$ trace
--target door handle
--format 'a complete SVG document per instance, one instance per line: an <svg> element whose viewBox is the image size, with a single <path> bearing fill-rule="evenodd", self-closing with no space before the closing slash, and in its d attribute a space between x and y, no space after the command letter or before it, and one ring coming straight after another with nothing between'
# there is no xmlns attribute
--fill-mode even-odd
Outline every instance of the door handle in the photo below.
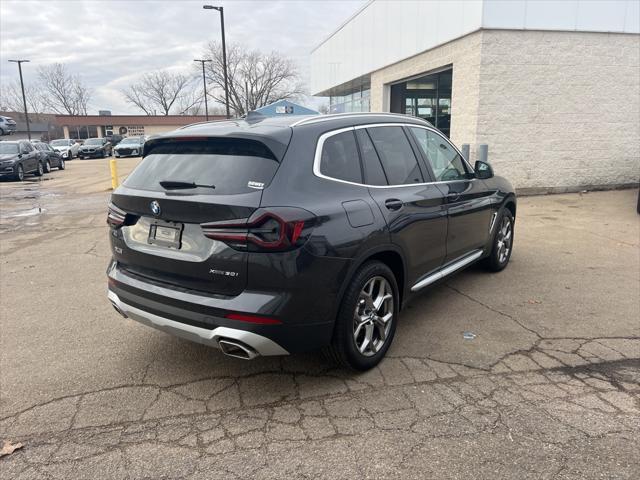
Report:
<svg viewBox="0 0 640 480"><path fill-rule="evenodd" d="M396 211L401 209L404 203L400 200L391 198L393 199L388 199L385 201L385 205L388 210Z"/></svg>
<svg viewBox="0 0 640 480"><path fill-rule="evenodd" d="M451 193L447 194L447 198L449 202L453 202L457 201L460 197L460 195L461 194L453 192L455 193Z"/></svg>

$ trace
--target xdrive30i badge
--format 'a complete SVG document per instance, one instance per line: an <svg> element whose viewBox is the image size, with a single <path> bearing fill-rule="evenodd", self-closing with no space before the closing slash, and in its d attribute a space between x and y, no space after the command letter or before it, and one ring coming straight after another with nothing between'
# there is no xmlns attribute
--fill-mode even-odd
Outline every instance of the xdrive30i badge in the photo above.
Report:
<svg viewBox="0 0 640 480"><path fill-rule="evenodd" d="M150 203L150 209L152 213L156 216L159 216L161 212L160 204L155 200Z"/></svg>

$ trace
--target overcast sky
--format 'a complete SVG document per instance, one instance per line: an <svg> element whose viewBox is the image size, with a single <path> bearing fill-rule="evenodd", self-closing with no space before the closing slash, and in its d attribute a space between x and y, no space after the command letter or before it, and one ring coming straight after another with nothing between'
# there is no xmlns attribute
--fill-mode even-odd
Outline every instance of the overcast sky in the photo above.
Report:
<svg viewBox="0 0 640 480"><path fill-rule="evenodd" d="M17 66L6 61L15 58L30 59L31 63L22 66L26 84L34 78L37 66L57 62L65 63L73 73L80 73L93 92L90 113L96 114L98 109L111 109L114 114L139 113L135 108L126 104L118 91L148 71L162 69L190 70L194 58L199 58L208 41L220 39L219 15L215 10L203 10L202 5L211 1L173 0L169 1L147 0L72 0L60 1L0 0L0 83L18 79ZM310 51L364 4L367 0L271 0L253 1L225 0L211 3L225 7L226 42L241 42L249 47L267 51L276 50L296 60L304 80L308 84Z"/></svg>

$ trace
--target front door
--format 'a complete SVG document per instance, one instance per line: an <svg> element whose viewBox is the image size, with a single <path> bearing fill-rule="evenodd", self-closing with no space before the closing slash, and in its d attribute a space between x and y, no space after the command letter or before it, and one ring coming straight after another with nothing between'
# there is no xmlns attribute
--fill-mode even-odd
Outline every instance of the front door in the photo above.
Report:
<svg viewBox="0 0 640 480"><path fill-rule="evenodd" d="M473 172L463 159L455 147L436 131L420 127L410 127L411 132L425 157L438 186L446 200L448 217L447 243L445 263L456 259L474 250L484 247L488 240L490 225L492 218L492 207L491 194L482 180L476 179Z"/></svg>
<svg viewBox="0 0 640 480"><path fill-rule="evenodd" d="M429 174L420 167L404 127L398 126L372 126L365 129L356 129L356 134L360 148L365 175L365 181L369 186L370 194L379 207L386 221L390 234L391 241L402 249L406 259L407 277L410 286L424 274L440 267L446 254L446 236L447 228L446 207L442 193L436 185L425 183Z"/></svg>

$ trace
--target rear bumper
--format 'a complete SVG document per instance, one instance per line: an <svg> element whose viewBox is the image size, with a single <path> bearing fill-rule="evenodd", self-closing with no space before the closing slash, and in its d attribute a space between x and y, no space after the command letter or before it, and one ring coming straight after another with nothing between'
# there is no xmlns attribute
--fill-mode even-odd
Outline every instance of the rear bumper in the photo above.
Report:
<svg viewBox="0 0 640 480"><path fill-rule="evenodd" d="M218 348L221 335L251 346L260 355L277 355L314 350L329 344L333 330L333 320L309 323L300 321L311 316L312 312L297 310L296 318L274 314L272 308L296 305L291 292L244 291L236 296L217 295L185 289L171 288L163 284L135 275L119 267L118 262L113 261L107 271L109 282L109 299L120 312L139 322L181 337ZM257 324L224 317L229 312L274 316L281 320L283 324ZM272 345L264 351L266 344Z"/></svg>
<svg viewBox="0 0 640 480"><path fill-rule="evenodd" d="M213 329L202 328L166 318L137 308L122 301L116 293L109 291L108 298L119 313L126 317L146 325L186 339L216 348L221 348L220 341L232 341L250 347L250 351L262 356L286 355L290 353L273 341L261 335L243 330L225 327L217 327Z"/></svg>

